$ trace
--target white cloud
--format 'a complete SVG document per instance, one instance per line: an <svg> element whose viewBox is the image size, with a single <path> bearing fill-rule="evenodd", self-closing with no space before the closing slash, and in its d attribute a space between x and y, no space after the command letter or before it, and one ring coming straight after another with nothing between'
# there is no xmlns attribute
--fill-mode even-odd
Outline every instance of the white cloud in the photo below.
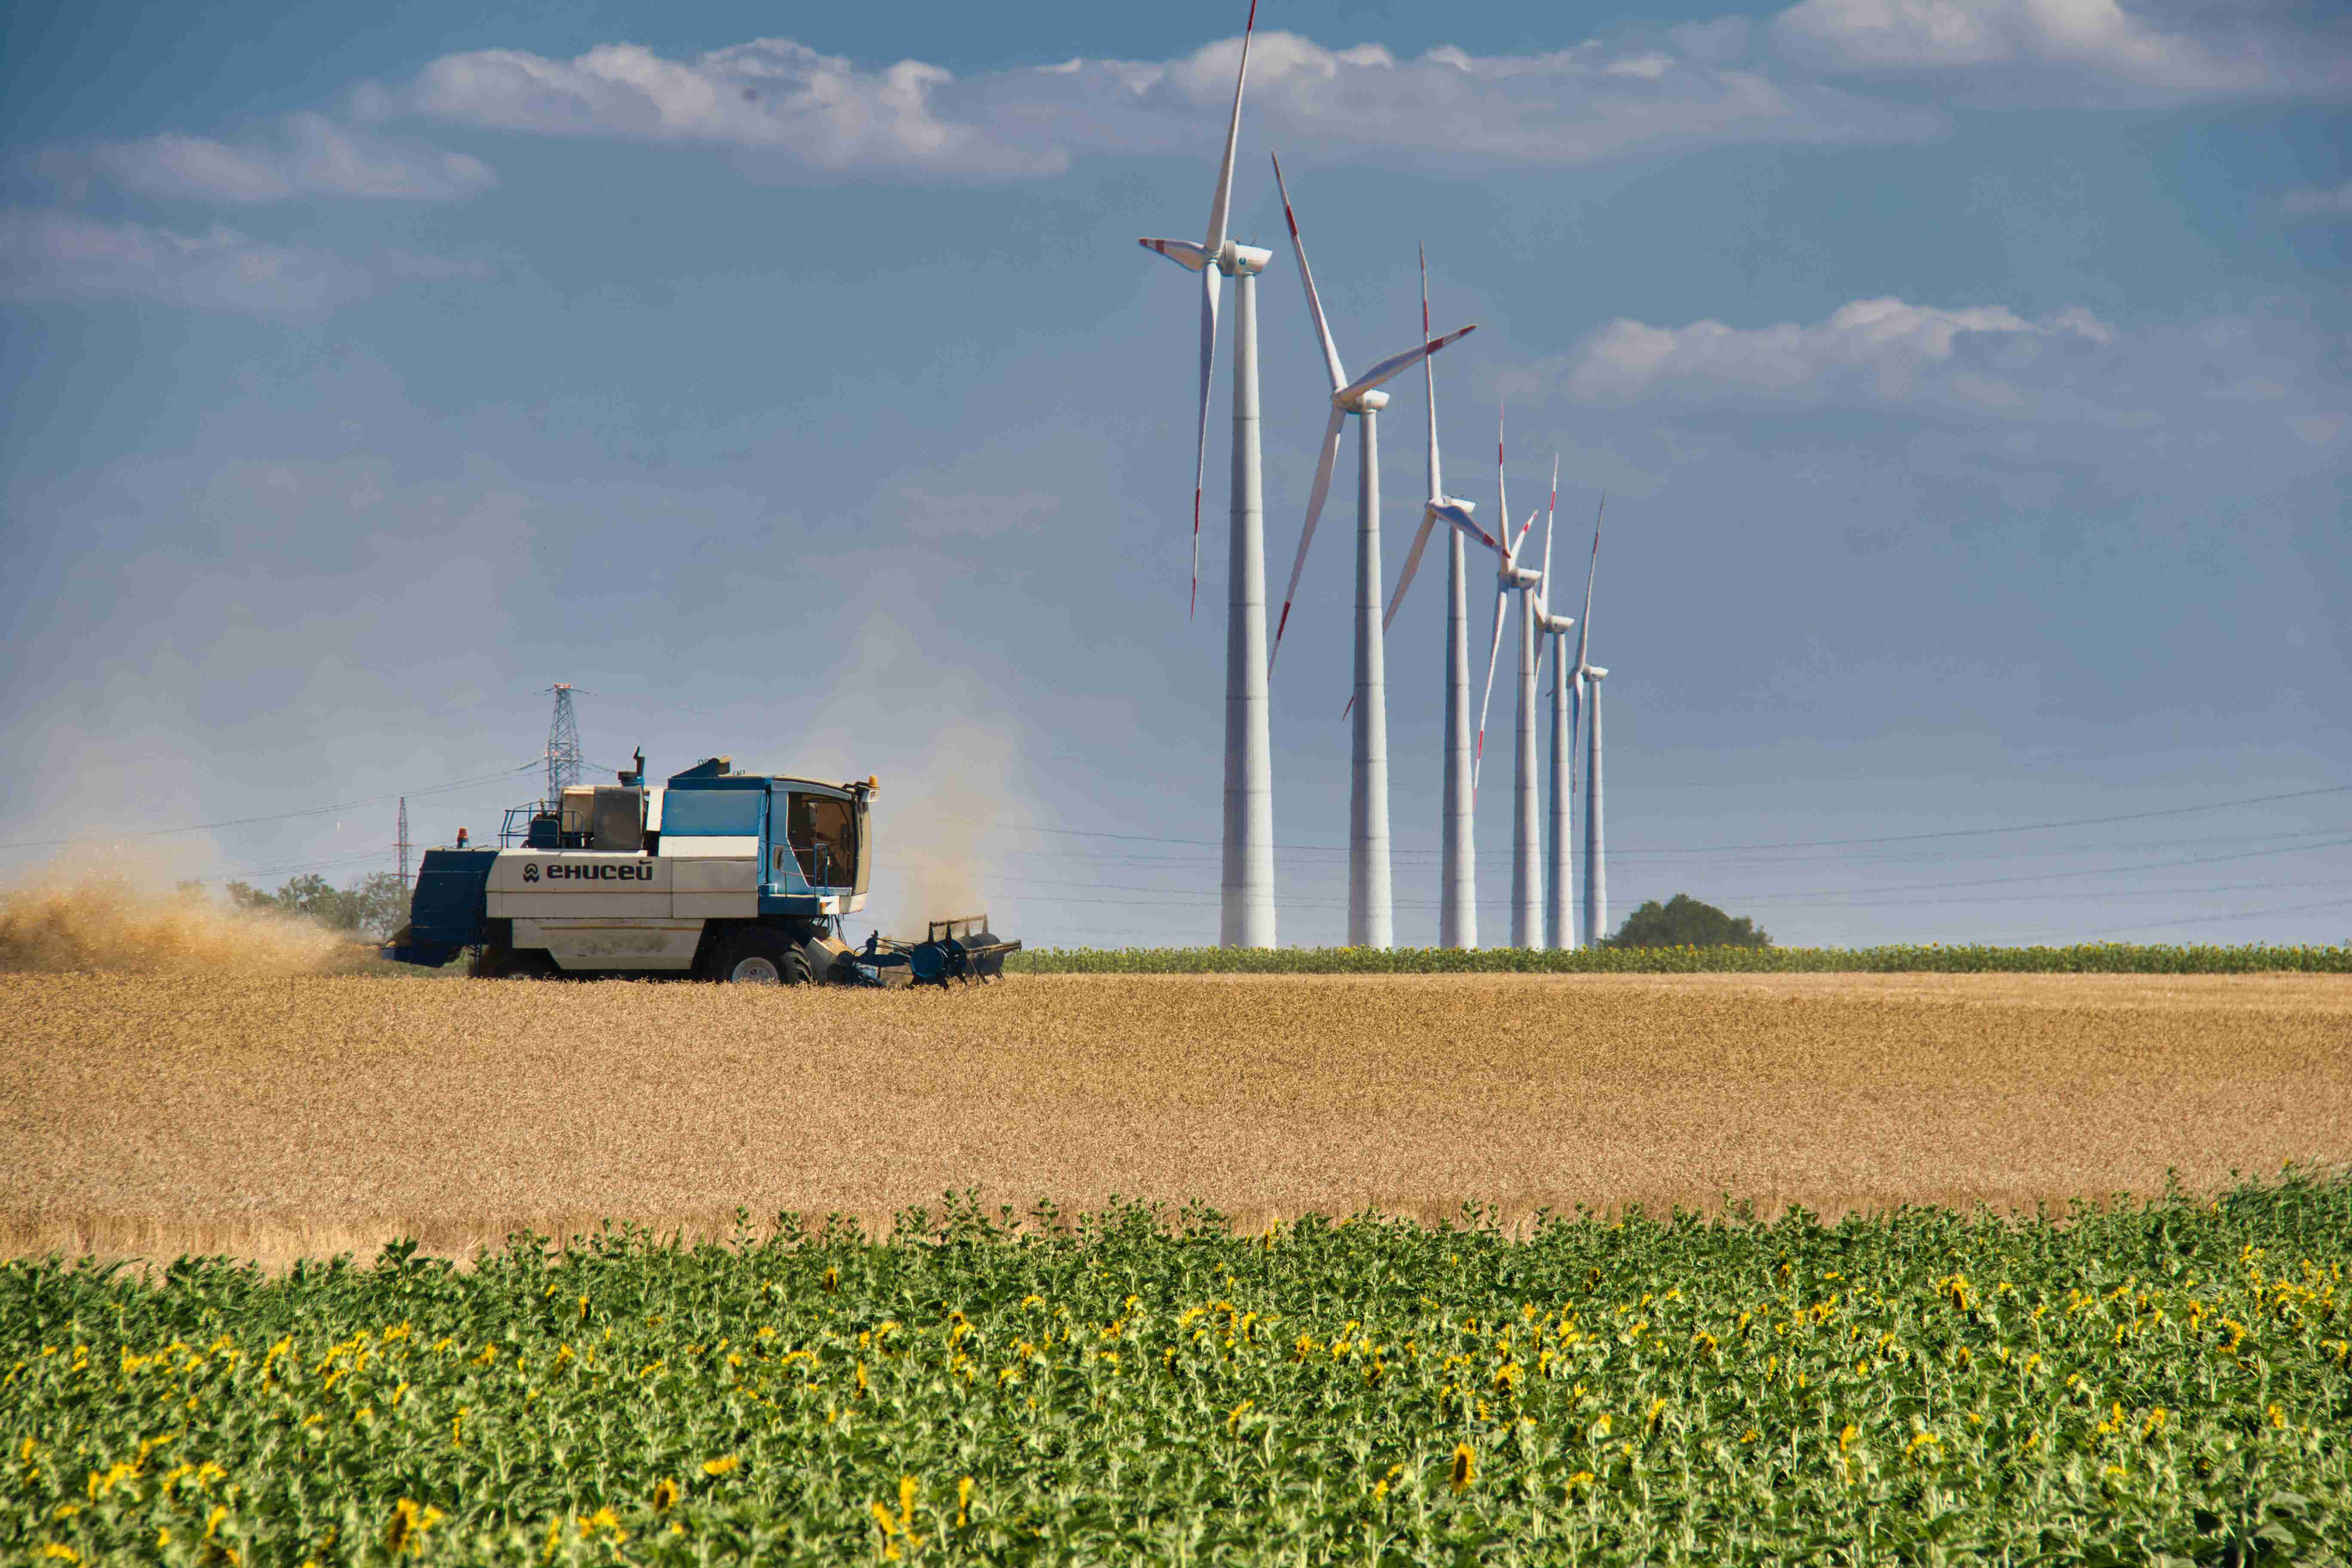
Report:
<svg viewBox="0 0 2352 1568"><path fill-rule="evenodd" d="M90 156L100 172L121 184L155 195L247 205L282 201L301 194L419 200L446 200L472 194L497 183L488 166L469 155L404 144L338 124L322 114L306 112L289 116L278 145L233 144L173 133L100 148Z"/></svg>
<svg viewBox="0 0 2352 1568"><path fill-rule="evenodd" d="M2115 0L1802 0L1773 20L1774 33L1793 56L1833 69L1850 71L2046 67L2147 88L2192 92L2278 89L2296 86L2343 85L2352 75L2340 45L2317 51L2294 46L2285 32L2247 16L2195 33L2168 29Z"/></svg>
<svg viewBox="0 0 2352 1568"><path fill-rule="evenodd" d="M2308 323L2291 315L2238 314L2147 320L2119 329L2077 306L2034 317L1998 304L1944 309L1885 298L1850 301L1817 322L1739 327L1711 320L1668 327L1622 320L1599 329L1566 355L1521 370L1516 388L1532 401L1554 385L1587 409L1621 408L1664 419L1658 427L1721 433L1726 416L1821 416L1855 440L1856 416L1910 416L1922 440L1955 442L2002 469L2055 460L2140 465L2179 461L2186 452L2231 449L2265 454L2246 461L2294 465L2334 446L2346 429L2342 382Z"/></svg>
<svg viewBox="0 0 2352 1568"><path fill-rule="evenodd" d="M2032 399L2020 384L2040 380L2047 359L2112 343L2114 331L2079 308L2032 321L2000 305L1942 309L1885 298L1846 303L1821 322L1739 329L1711 319L1675 329L1620 319L1594 332L1565 368L1568 389L1580 402L1624 405L1656 397L1808 404L1849 398L1884 402L1948 401L1992 414L2021 412Z"/></svg>
<svg viewBox="0 0 2352 1568"><path fill-rule="evenodd" d="M1727 142L1881 140L1929 134L1939 122L1918 110L1866 100L1818 84L1782 80L1714 57L1720 40L1709 35L1704 53L1591 42L1548 53L1481 57L1444 46L1409 60L1372 44L1337 49L1278 30L1258 37L1251 51L1248 110L1259 137L1349 158L1406 154L1458 163L1577 164L1631 153ZM1032 73L1009 73L980 85L991 114L1002 123L1049 128L1076 144L1149 150L1195 146L1220 123L1232 94L1241 40L1225 39L1168 63L1079 59Z"/></svg>
<svg viewBox="0 0 2352 1568"><path fill-rule="evenodd" d="M2333 187L2304 189L2290 192L2283 198L2282 206L2286 215L2293 217L2327 219L2352 218L2352 180Z"/></svg>
<svg viewBox="0 0 2352 1568"><path fill-rule="evenodd" d="M2115 0L1803 0L1765 25L1735 16L1661 28L1627 28L1553 51L1481 56L1447 45L1408 58L1374 41L1336 47L1283 30L1255 36L1247 109L1254 136L1335 157L1454 165L1579 164L1631 154L1727 143L1899 141L1937 134L1945 124L1937 110L1855 79L1862 73L1937 69L1981 97L2038 96L2077 104L2116 96L2352 87L2352 53L2335 34L2288 27L2268 10L2201 9L2170 28ZM406 114L507 131L724 148L823 170L877 169L948 174L1051 175L1089 153L1191 150L1211 143L1230 103L1241 40L1231 37L1170 60L1079 59L963 77L914 59L877 68L772 37L675 59L630 43L602 44L567 60L511 48L445 55L398 87L362 83L346 96L346 116L377 123ZM173 133L60 158L148 193L250 205L310 195L455 199L497 183L483 163L310 113L289 116L276 142L229 142Z"/></svg>
<svg viewBox="0 0 2352 1568"><path fill-rule="evenodd" d="M373 99L386 111L404 106L443 120L548 133L709 144L782 155L813 167L1025 174L1057 173L1087 150L1152 151L1195 147L1213 138L1230 102L1241 40L1230 37L1169 62L1085 58L963 79L914 60L871 71L787 39L770 38L675 60L634 45L604 45L568 61L508 49L448 56L431 63L404 92ZM1412 153L1474 162L1580 163L1632 151L1738 141L1872 140L1928 133L1937 122L1922 112L1654 48L1586 45L1546 54L1480 57L1447 46L1409 60L1375 43L1332 48L1292 33L1259 34L1252 48L1248 109L1255 132L1294 145L1349 153Z"/></svg>
<svg viewBox="0 0 2352 1568"><path fill-rule="evenodd" d="M257 241L220 225L196 236L133 223L101 221L60 212L0 212L0 297L11 300L146 300L173 305L278 314L308 314L365 293L369 280L358 268L324 251Z"/></svg>
<svg viewBox="0 0 2352 1568"><path fill-rule="evenodd" d="M1054 172L1066 163L1059 150L1034 151L1003 141L976 125L950 122L935 112L931 99L954 78L944 69L909 60L873 72L787 39L770 38L715 50L690 60L672 60L629 43L600 46L567 62L518 50L488 50L443 57L425 68L409 96L416 108L436 117L513 130L717 144L787 153L821 169L874 165L942 171L1014 174Z"/></svg>

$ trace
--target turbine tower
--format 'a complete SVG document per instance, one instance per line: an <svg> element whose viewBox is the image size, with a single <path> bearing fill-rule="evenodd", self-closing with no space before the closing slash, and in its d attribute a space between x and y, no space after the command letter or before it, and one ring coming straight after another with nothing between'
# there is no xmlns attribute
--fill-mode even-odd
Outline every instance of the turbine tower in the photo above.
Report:
<svg viewBox="0 0 2352 1568"><path fill-rule="evenodd" d="M584 770L572 704L572 685L558 682L551 689L555 702L546 745L547 798L551 808L560 804L564 787L577 785Z"/></svg>
<svg viewBox="0 0 2352 1568"><path fill-rule="evenodd" d="M1303 531L1275 638L1274 654L1278 647L1329 484L1346 420L1360 418L1354 666L1349 827L1349 946L1384 948L1393 945L1393 908L1390 858L1387 785L1377 414L1390 400L1380 385L1475 329L1469 325L1381 361L1361 377L1349 382L1328 326L1276 158L1275 171L1310 312L1330 384L1330 411Z"/></svg>
<svg viewBox="0 0 2352 1568"><path fill-rule="evenodd" d="M1508 549L1498 553L1495 639L1491 647L1486 698L1482 701L1478 760L1474 761L1474 778L1483 753L1485 721L1509 596L1516 592L1521 596L1517 655L1518 712L1515 734L1514 816L1511 946L1525 948L1541 947L1541 873L1535 728L1536 592L1542 585L1542 574L1519 566L1517 554L1533 523L1533 512L1515 533L1510 529L1501 415L1498 410L1497 468L1499 525Z"/></svg>
<svg viewBox="0 0 2352 1568"><path fill-rule="evenodd" d="M404 795L399 798L396 837L397 871L400 884L404 898L410 887L410 844L408 821Z"/></svg>
<svg viewBox="0 0 2352 1568"><path fill-rule="evenodd" d="M1579 724L1589 722L1587 732L1584 895L1584 940L1587 946L1595 945L1606 935L1607 921L1603 854L1600 684L1609 671L1589 662L1590 616L1602 517L1597 513L1582 625L1579 638L1574 680L1580 700Z"/></svg>
<svg viewBox="0 0 2352 1568"><path fill-rule="evenodd" d="M1447 524L1448 567L1445 663L1444 763L1441 851L1440 946L1472 949L1477 945L1473 766L1475 759L1468 700L1469 659L1466 606L1466 543L1473 539L1493 551L1496 542L1473 521L1474 502L1450 498L1444 493L1435 405L1433 360L1423 360L1428 405L1427 468L1429 499L1381 624L1385 634L1414 577L1432 531L1440 521ZM1430 331L1425 253L1422 256L1422 328L1425 342Z"/></svg>
<svg viewBox="0 0 2352 1568"><path fill-rule="evenodd" d="M1228 132L1213 197L1204 243L1144 237L1138 243L1201 275L1199 420L1192 526L1192 597L1196 605L1202 484L1221 279L1234 278L1234 378L1226 647L1221 946L1270 947L1276 939L1259 406L1254 279L1272 258L1272 252L1235 243L1227 233L1231 189L1256 0L1251 1Z"/></svg>

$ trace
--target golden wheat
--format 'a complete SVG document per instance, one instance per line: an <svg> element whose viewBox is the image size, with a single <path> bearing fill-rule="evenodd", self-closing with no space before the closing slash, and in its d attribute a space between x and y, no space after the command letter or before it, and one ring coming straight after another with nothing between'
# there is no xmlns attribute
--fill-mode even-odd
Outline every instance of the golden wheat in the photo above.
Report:
<svg viewBox="0 0 2352 1568"><path fill-rule="evenodd" d="M0 1070L0 1250L287 1257L373 1247L396 1233L457 1253L526 1226L563 1235L613 1218L699 1233L729 1228L734 1205L885 1220L893 1210L974 1185L992 1202L1096 1205L1111 1194L1210 1202L1244 1221L1370 1207L1433 1218L1475 1199L1522 1218L1538 1208L1800 1204L1831 1214L1926 1202L2010 1207L2161 1187L2170 1168L2197 1188L2292 1160L2332 1163L2352 1153L2352 987L2329 977L1822 976L1032 977L950 995L664 984L42 974L0 977L10 1043Z"/></svg>

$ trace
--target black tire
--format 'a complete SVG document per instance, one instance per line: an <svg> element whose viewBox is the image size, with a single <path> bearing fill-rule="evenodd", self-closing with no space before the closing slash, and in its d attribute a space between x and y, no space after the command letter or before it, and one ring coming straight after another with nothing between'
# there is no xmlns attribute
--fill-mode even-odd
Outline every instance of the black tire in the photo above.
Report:
<svg viewBox="0 0 2352 1568"><path fill-rule="evenodd" d="M546 980L560 978L562 972L545 950L486 949L477 960L472 972L473 977L491 979Z"/></svg>
<svg viewBox="0 0 2352 1568"><path fill-rule="evenodd" d="M717 978L724 984L803 986L811 983L811 972L803 951L779 932L764 928L751 928L735 936L723 950Z"/></svg>

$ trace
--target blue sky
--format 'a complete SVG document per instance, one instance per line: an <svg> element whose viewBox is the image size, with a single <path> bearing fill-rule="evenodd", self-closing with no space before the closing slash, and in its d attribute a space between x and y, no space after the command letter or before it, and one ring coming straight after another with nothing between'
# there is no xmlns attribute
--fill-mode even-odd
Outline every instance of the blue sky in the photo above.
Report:
<svg viewBox="0 0 2352 1568"><path fill-rule="evenodd" d="M1193 303L1183 277L1132 243L1202 226L1243 16L1131 7L398 7L354 26L346 8L89 6L12 16L0 65L0 286L3 871L27 874L58 853L261 880L388 866L394 794L431 842L528 795L552 680L575 682L588 754L883 777L884 924L977 900L1033 942L1212 939L1222 715L1222 384L1199 622L1185 621ZM1357 363L1404 346L1418 325L1414 245L1429 245L1435 315L1481 329L1437 362L1450 489L1493 505L1488 433L1506 402L1520 507L1561 454L1563 555L1580 558L1599 492L1612 496L1592 633L1608 687L1612 908L1688 889L1794 941L2343 940L2352 930L2347 477L2352 477L2352 27L2333 6L2042 0L1806 0L1790 9L1342 6L1263 0L1234 206L1239 237L1277 247L1282 222L1264 154L1281 152L1340 348ZM1274 689L1283 940L1332 942L1344 930L1349 545L1320 534ZM1390 636L1390 727L1401 941L1434 932L1440 595L1420 585ZM1287 571L1326 405L1287 252L1262 281L1269 574ZM1418 386L1403 388L1382 433L1391 574L1423 494ZM1479 821L1485 936L1507 929L1508 800L1490 772Z"/></svg>

